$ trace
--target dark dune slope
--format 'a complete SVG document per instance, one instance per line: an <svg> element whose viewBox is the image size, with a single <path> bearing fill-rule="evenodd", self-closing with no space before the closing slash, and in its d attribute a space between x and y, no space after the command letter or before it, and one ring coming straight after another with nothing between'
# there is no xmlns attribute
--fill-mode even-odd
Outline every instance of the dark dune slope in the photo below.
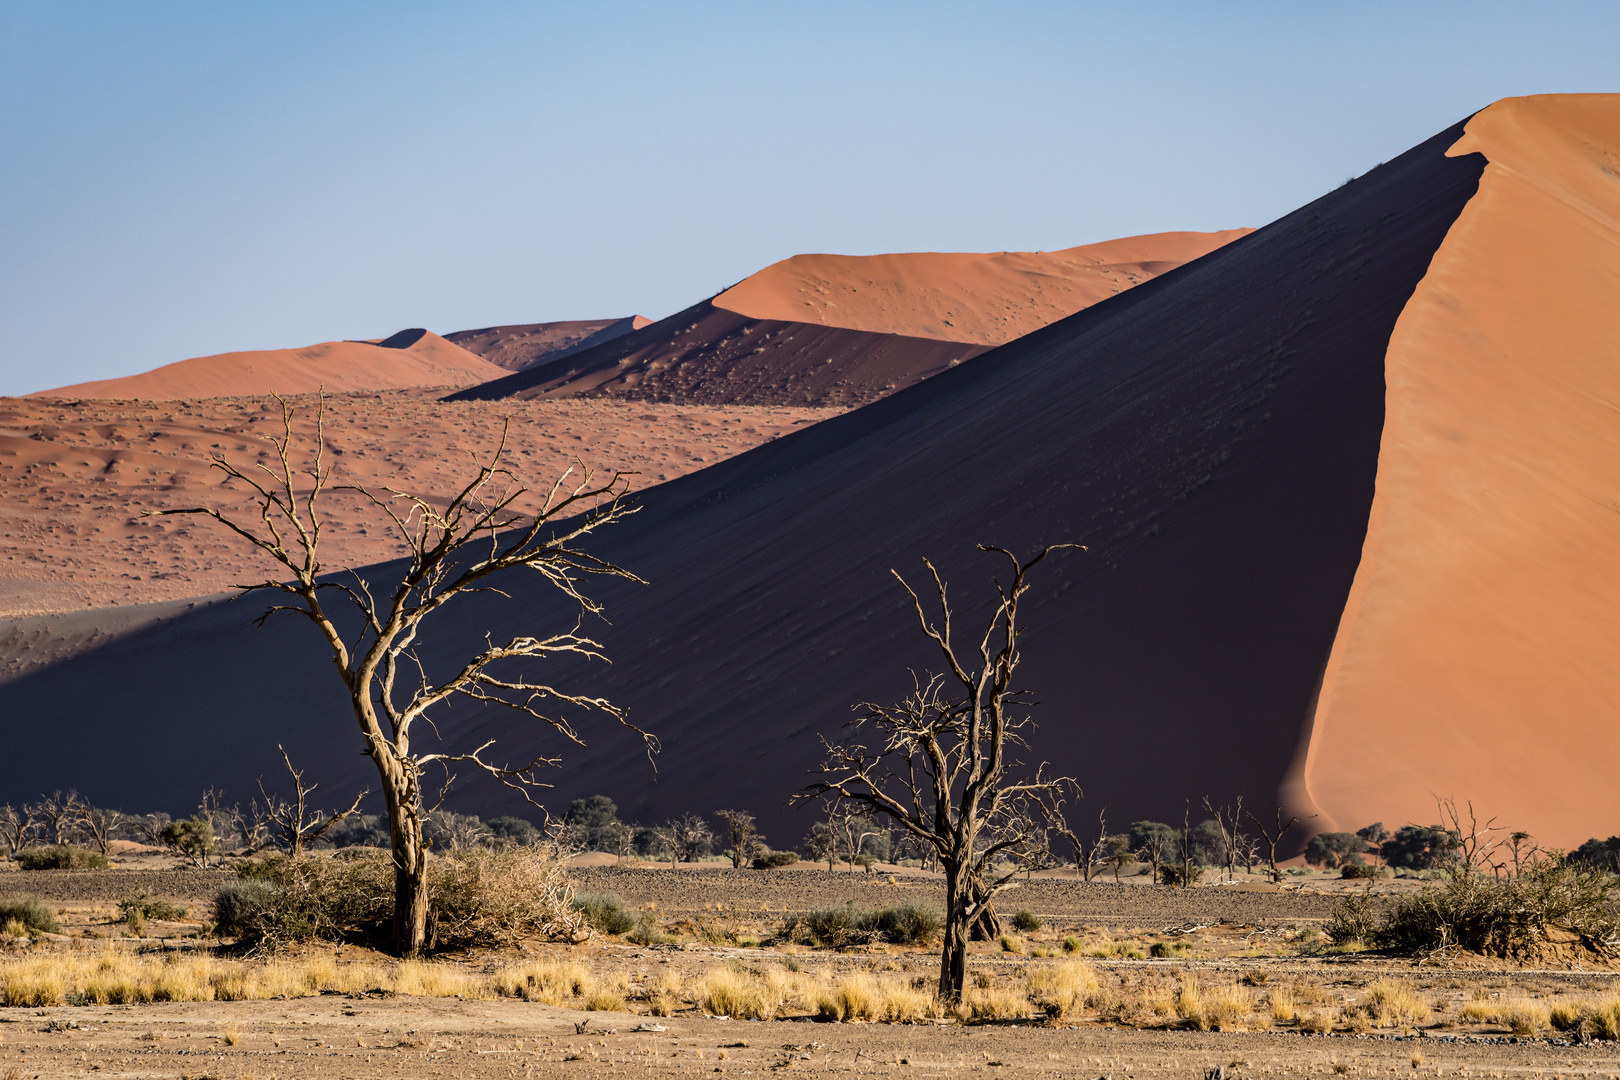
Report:
<svg viewBox="0 0 1620 1080"><path fill-rule="evenodd" d="M574 354L615 339L649 324L650 320L640 316L608 320L584 320L508 325L453 332L445 335L446 339L501 367L514 371L520 371Z"/></svg>
<svg viewBox="0 0 1620 1080"><path fill-rule="evenodd" d="M745 316L716 307L706 300L667 318L615 339L451 395L446 401L593 395L688 404L809 405L859 405L912 384L986 350L988 346Z"/></svg>
<svg viewBox="0 0 1620 1080"><path fill-rule="evenodd" d="M1031 597L1024 682L1043 701L1031 755L1083 780L1089 813L1108 803L1112 823L1179 812L1183 798L1238 795L1268 806L1288 773L1360 554L1373 488L1383 413L1383 357L1393 324L1451 223L1475 190L1483 159L1444 156L1460 125L1250 237L891 397L645 494L645 508L604 549L647 578L651 586L601 589L615 623L600 630L616 665L591 669L589 687L621 702L664 741L656 778L633 742L590 725L591 746L567 750L554 801L605 791L641 821L735 804L761 813L772 842L793 843L805 822L779 809L818 758L817 733L834 733L859 698L895 698L908 687L907 667L930 664L889 568L916 575L919 555L933 555L954 587L963 625L982 616L990 563L970 546L982 540L1021 549L1068 539L1091 545L1048 566ZM309 627L289 621L252 631L254 608L241 603L172 612L90 652L46 660L0 688L10 751L0 762L0 800L71 783L102 803L183 808L209 783L246 797L254 775L275 776L274 743L283 740L331 796L369 781L341 695ZM457 616L467 639L559 610L532 581L515 579L513 602L478 597ZM508 717L461 706L441 717L441 730L459 742L497 733L508 758L561 747L513 728ZM468 782L460 806L483 813L520 809L497 788ZM423 661L442 666L454 653L436 641ZM30 656L53 646L36 627ZM23 625L4 654L22 655Z"/></svg>

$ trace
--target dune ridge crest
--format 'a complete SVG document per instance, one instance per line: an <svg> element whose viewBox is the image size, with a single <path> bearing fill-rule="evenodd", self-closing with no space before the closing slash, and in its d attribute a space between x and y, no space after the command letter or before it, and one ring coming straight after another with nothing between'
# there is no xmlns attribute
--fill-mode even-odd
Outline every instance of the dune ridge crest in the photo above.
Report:
<svg viewBox="0 0 1620 1080"><path fill-rule="evenodd" d="M1241 228L1212 232L1168 232L1128 237L1049 252L942 253L926 252L868 255L800 254L773 264L713 298L714 306L746 317L997 346L1065 317L1255 231Z"/></svg>
<svg viewBox="0 0 1620 1080"><path fill-rule="evenodd" d="M323 388L332 393L434 386L463 386L501 377L508 372L434 333L413 330L375 341L328 341L302 348L232 352L178 361L137 375L82 383L37 392L29 396L154 400L313 393ZM416 338L404 347L384 343L407 340Z"/></svg>

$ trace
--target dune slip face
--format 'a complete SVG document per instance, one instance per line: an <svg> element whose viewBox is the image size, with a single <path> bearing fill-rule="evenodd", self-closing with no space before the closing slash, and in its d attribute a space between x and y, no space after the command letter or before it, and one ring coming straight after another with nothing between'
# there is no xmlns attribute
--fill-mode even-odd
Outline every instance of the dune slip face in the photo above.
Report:
<svg viewBox="0 0 1620 1080"><path fill-rule="evenodd" d="M801 255L773 264L713 298L607 344L578 350L499 381L457 392L449 400L597 396L678 403L831 406L849 407L876 400L1177 267L1252 231L1239 229L1212 233L1167 233L1125 238L1056 252L912 253L873 256Z"/></svg>
<svg viewBox="0 0 1620 1080"><path fill-rule="evenodd" d="M1503 100L1476 114L1447 153L1487 159L1478 194L1459 215L1395 328L1387 359L1388 409L1366 549L1325 680L1303 786L1328 822L1354 829L1373 820L1430 822L1436 817L1433 795L1472 799L1482 813L1557 847L1620 831L1620 812L1612 806L1613 764L1620 759L1620 175L1620 95L1558 95Z"/></svg>
<svg viewBox="0 0 1620 1080"><path fill-rule="evenodd" d="M978 621L993 568L971 545L1083 542L1090 550L1054 558L1027 601L1024 681L1042 703L1028 758L1082 779L1088 811L1108 805L1111 822L1169 815L1205 794L1269 806L1294 759L1361 555L1384 426L1384 354L1397 320L1485 167L1480 155L1448 156L1459 126L1263 230L880 401L646 492L637 516L603 538L602 553L650 582L601 586L612 625L595 626L615 664L548 670L547 677L610 697L664 742L655 775L635 740L578 716L590 746L567 750L555 801L604 792L639 821L734 804L758 813L772 842L792 843L805 824L781 809L859 699L894 700L932 660L889 568L915 576L925 554L941 565L965 624ZM271 768L278 740L332 792L367 782L356 733L317 637L290 620L252 629L250 606L214 604L142 614L108 643L31 667L0 686L0 708L36 719L0 766L0 796L70 783L103 804L187 806L208 783L238 790ZM572 621L554 594L520 574L504 584L513 598L471 597L421 650L430 670L455 664L469 643ZM439 729L453 742L498 737L501 757L515 761L558 749L538 731L513 726L508 715L459 703L439 716ZM69 723L94 745L117 738L118 760L70 758L45 734ZM515 809L498 787L466 784L457 807L487 815ZM97 622L74 615L48 628L61 640ZM104 709L107 686L119 688L118 717ZM17 623L13 635L42 632L38 623Z"/></svg>
<svg viewBox="0 0 1620 1080"><path fill-rule="evenodd" d="M157 400L315 393L323 388L332 393L424 387L457 387L501 377L505 370L430 332L410 329L383 341L333 341L302 348L227 353L180 361L135 376L76 384L31 395L35 397Z"/></svg>

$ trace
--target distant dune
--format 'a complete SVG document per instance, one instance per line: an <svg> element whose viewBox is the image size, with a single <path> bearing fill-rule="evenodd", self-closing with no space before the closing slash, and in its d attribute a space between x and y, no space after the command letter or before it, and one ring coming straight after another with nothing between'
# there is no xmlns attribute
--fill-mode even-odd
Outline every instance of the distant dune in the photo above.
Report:
<svg viewBox="0 0 1620 1080"><path fill-rule="evenodd" d="M303 348L226 353L180 361L138 375L77 384L39 392L35 396L154 400L312 393L323 387L329 392L396 389L424 386L460 386L501 377L506 371L435 334L414 328L379 341L332 341Z"/></svg>
<svg viewBox="0 0 1620 1080"><path fill-rule="evenodd" d="M946 253L911 253L858 256L805 254L773 264L712 299L715 306L747 317L986 345L1005 343L1196 258L1254 230L1244 228L1211 233L1177 232L1136 236L1050 252Z"/></svg>
<svg viewBox="0 0 1620 1080"><path fill-rule="evenodd" d="M583 320L499 326L475 330L456 331L445 335L445 339L505 369L518 371L598 345L650 324L651 320L638 316L608 320Z"/></svg>
<svg viewBox="0 0 1620 1080"><path fill-rule="evenodd" d="M912 253L874 256L802 255L771 265L717 296L611 342L582 349L500 380L456 393L450 400L598 396L676 403L823 406L853 406L875 400L1201 256L1253 230L1239 229L1213 233L1167 233L1127 238L1049 253Z"/></svg>

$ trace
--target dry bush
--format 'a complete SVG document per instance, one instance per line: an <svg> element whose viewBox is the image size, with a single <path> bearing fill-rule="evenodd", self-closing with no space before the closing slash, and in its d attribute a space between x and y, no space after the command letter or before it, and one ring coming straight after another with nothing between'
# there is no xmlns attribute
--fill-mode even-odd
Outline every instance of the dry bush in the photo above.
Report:
<svg viewBox="0 0 1620 1080"><path fill-rule="evenodd" d="M583 966L571 961L543 960L501 969L493 978L496 992L502 995L555 1006L568 1005L590 993L594 987L593 979Z"/></svg>
<svg viewBox="0 0 1620 1080"><path fill-rule="evenodd" d="M1267 1002L1271 1018L1276 1023L1291 1023L1296 1019L1297 1013L1294 991L1287 987L1279 987L1268 991Z"/></svg>
<svg viewBox="0 0 1620 1080"><path fill-rule="evenodd" d="M1230 1030L1253 1012L1254 996L1252 991L1234 981L1207 988L1202 986L1194 979L1188 976L1182 983L1176 997L1176 1015L1198 1030Z"/></svg>
<svg viewBox="0 0 1620 1080"><path fill-rule="evenodd" d="M380 931L391 921L395 882L391 852L379 850L349 850L338 858L274 856L248 869L249 879L222 886L215 902L215 921L222 936L237 938L244 945L273 949L308 940L337 940ZM429 861L429 940L431 947L512 946L530 936L578 943L591 933L587 914L575 907L560 850L551 844L495 850L465 848Z"/></svg>
<svg viewBox="0 0 1620 1080"><path fill-rule="evenodd" d="M1552 1026L1552 1010L1547 1004L1522 993L1511 993L1494 1000L1476 1000L1465 1003L1460 1011L1460 1018L1466 1022L1506 1025L1516 1036L1534 1036Z"/></svg>
<svg viewBox="0 0 1620 1080"><path fill-rule="evenodd" d="M711 1015L753 1020L769 1020L773 1018L780 1004L780 999L771 993L765 981L728 967L721 967L709 971L703 979L698 1001Z"/></svg>
<svg viewBox="0 0 1620 1080"><path fill-rule="evenodd" d="M1338 1021L1338 1010L1330 1006L1323 1006L1318 1008L1300 1012L1298 1018L1298 1027L1302 1030L1318 1034L1326 1034L1333 1031Z"/></svg>
<svg viewBox="0 0 1620 1080"><path fill-rule="evenodd" d="M1361 1010L1379 1028L1422 1024L1430 1018L1431 1009L1409 984L1402 980L1384 978L1375 981L1368 986L1359 1004Z"/></svg>
<svg viewBox="0 0 1620 1080"><path fill-rule="evenodd" d="M1066 1019L1079 1015L1099 997L1100 984L1095 970L1090 964L1080 960L1070 960L1054 964L1032 967L1026 977L1026 990L1029 999L1051 1019Z"/></svg>
<svg viewBox="0 0 1620 1080"><path fill-rule="evenodd" d="M5 925L7 934L13 936L25 936L31 931L58 933L61 929L53 911L35 896L21 895L0 899L0 925Z"/></svg>

